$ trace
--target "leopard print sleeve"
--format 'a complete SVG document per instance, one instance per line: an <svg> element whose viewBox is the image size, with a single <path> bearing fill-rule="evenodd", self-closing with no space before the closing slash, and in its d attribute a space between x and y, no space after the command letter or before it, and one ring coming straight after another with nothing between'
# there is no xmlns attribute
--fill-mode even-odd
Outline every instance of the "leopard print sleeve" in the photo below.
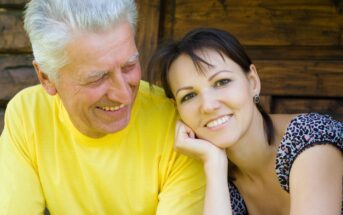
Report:
<svg viewBox="0 0 343 215"><path fill-rule="evenodd" d="M284 190L289 191L289 176L292 165L297 156L306 149L315 145L320 144L332 144L343 152L343 126L342 122L335 121L331 117L327 115L323 115L316 113L310 113L308 114L302 114L298 116L291 121L289 125L278 149L276 161L276 172L278 176L280 183Z"/></svg>
<svg viewBox="0 0 343 215"><path fill-rule="evenodd" d="M310 113L306 114L302 114L294 118L290 123L282 140L277 152L276 163L276 171L281 187L289 193L289 175L293 163L299 154L308 148L320 144L330 144L338 148L343 154L343 123L333 119L329 116L316 113ZM343 213L343 200L342 202L342 215Z"/></svg>

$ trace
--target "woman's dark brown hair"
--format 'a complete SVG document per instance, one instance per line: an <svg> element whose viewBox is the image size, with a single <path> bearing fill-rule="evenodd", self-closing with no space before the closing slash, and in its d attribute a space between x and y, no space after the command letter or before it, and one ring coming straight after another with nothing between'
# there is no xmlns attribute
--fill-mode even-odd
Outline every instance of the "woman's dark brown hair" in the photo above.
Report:
<svg viewBox="0 0 343 215"><path fill-rule="evenodd" d="M199 28L191 31L184 36L181 40L167 43L157 50L152 57L148 65L148 81L153 84L161 85L165 91L166 96L173 99L174 97L171 91L168 79L169 70L172 63L182 54L188 55L192 60L194 64L200 72L204 72L204 66L213 66L197 55L197 52L208 49L216 51L222 56L225 55L239 65L245 73L249 73L252 62L250 58L246 53L243 47L235 37L229 33L225 31L213 28ZM274 132L271 118L264 110L260 103L255 104L263 117L265 133L270 146L272 143L272 137ZM230 175L231 180L234 176Z"/></svg>

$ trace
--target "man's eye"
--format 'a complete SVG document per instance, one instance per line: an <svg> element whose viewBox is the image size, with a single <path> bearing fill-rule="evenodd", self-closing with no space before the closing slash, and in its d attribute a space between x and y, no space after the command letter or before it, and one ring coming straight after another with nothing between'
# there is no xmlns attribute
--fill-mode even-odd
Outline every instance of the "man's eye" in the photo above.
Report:
<svg viewBox="0 0 343 215"><path fill-rule="evenodd" d="M92 86L100 84L105 78L106 78L107 74L105 74L100 77L94 80L88 82L88 85L92 85Z"/></svg>
<svg viewBox="0 0 343 215"><path fill-rule="evenodd" d="M181 103L185 102L191 99L197 95L194 93L189 93L187 94L181 98Z"/></svg>
<svg viewBox="0 0 343 215"><path fill-rule="evenodd" d="M91 84L96 83L97 83L101 82L104 78L104 76L96 80L94 80L90 82Z"/></svg>
<svg viewBox="0 0 343 215"><path fill-rule="evenodd" d="M137 63L133 64L127 65L122 68L122 72L125 73L129 72L135 68L136 64Z"/></svg>
<svg viewBox="0 0 343 215"><path fill-rule="evenodd" d="M231 80L229 79L222 79L220 80L219 80L214 83L214 87L221 87L225 86L231 82Z"/></svg>

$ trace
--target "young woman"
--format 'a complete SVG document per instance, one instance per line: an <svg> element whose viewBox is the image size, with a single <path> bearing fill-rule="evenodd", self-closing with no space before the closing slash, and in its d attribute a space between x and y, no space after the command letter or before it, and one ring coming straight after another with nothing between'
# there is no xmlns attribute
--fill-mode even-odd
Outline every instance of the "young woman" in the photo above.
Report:
<svg viewBox="0 0 343 215"><path fill-rule="evenodd" d="M216 29L203 28L191 31L181 40L162 47L153 56L148 68L150 81L162 85L167 96L174 99L182 121L178 122L176 129L176 149L186 154L200 158L203 162L207 181L204 214L215 215L223 214L284 215L288 214L335 215L343 214L342 206L343 186L343 124L326 115L311 113L295 115L283 114L267 114L258 102L261 85L257 70L238 41L228 32Z"/></svg>

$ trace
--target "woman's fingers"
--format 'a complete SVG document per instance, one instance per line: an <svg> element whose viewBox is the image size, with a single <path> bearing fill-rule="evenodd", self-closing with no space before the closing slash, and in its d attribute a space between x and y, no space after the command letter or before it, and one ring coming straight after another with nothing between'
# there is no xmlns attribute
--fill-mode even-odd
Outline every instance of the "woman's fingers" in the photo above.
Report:
<svg viewBox="0 0 343 215"><path fill-rule="evenodd" d="M201 139L197 139L195 134L193 130L182 122L178 121L176 125L175 140L175 149L180 152L189 156L199 158L205 162L215 159L219 156L223 156L227 157L224 150L219 148L211 143L205 140Z"/></svg>
<svg viewBox="0 0 343 215"><path fill-rule="evenodd" d="M175 148L180 151L184 153L199 154L203 153L202 151L201 140L195 138L195 134L194 133L188 126L181 122L177 122L175 137Z"/></svg>

